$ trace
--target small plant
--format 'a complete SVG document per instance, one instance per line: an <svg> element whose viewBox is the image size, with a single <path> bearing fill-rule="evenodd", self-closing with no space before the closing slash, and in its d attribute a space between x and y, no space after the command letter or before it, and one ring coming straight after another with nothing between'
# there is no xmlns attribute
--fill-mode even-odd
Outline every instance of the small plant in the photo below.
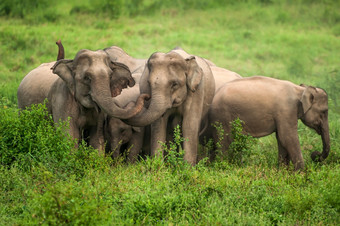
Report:
<svg viewBox="0 0 340 226"><path fill-rule="evenodd" d="M249 135L243 133L243 127L244 123L241 119L237 118L237 119L231 122L230 121L231 129L231 133L232 141L228 149L228 155L229 161L234 163L241 164L243 163L243 157L248 156L250 147L256 142L256 139L255 139Z"/></svg>
<svg viewBox="0 0 340 226"><path fill-rule="evenodd" d="M165 143L161 143L163 151L167 153L167 155L165 161L169 167L176 169L183 169L184 165L185 165L184 158L184 151L182 148L182 143L186 140L181 135L180 125L177 125L174 129L174 141L169 141L169 146Z"/></svg>
<svg viewBox="0 0 340 226"><path fill-rule="evenodd" d="M230 123L231 130L231 134L226 134L223 128L222 123L216 121L213 125L217 131L218 140L215 145L216 147L215 153L216 155L216 160L219 164L224 162L225 156L227 152L227 159L229 163L233 163L242 164L244 156L250 155L248 151L252 145L257 141L250 136L243 133L243 126L244 122L238 118L231 122ZM225 136L230 136L232 141L229 146L227 151L222 149L222 142L225 138Z"/></svg>
<svg viewBox="0 0 340 226"><path fill-rule="evenodd" d="M214 159L215 159L213 166L219 169L226 169L230 166L229 165L227 161L225 161L225 153L222 149L222 142L225 138L225 134L226 135L221 122L216 122L211 125L217 130L217 137L218 139L216 143L215 144L215 150L213 150Z"/></svg>

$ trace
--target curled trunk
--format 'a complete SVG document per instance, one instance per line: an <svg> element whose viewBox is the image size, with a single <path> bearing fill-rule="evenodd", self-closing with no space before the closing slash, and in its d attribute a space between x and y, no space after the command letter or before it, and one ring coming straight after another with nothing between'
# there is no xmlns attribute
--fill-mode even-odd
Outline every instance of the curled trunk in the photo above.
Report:
<svg viewBox="0 0 340 226"><path fill-rule="evenodd" d="M149 125L162 116L171 106L171 104L169 104L169 100L165 100L167 99L161 95L152 95L151 102L149 106L149 107L139 114L127 120L124 120L124 122L130 125L139 127L143 127Z"/></svg>
<svg viewBox="0 0 340 226"><path fill-rule="evenodd" d="M311 155L312 160L316 162L320 162L324 160L328 157L330 149L330 142L329 129L328 120L326 120L322 127L321 132L322 141L323 145L323 152L321 153L318 151L314 151Z"/></svg>
<svg viewBox="0 0 340 226"><path fill-rule="evenodd" d="M145 100L150 98L151 97L147 94L141 94L138 98L136 102L136 105L132 108L125 109L118 106L118 105L114 98L111 97L111 92L109 82L103 81L101 81L101 85L99 85L95 86L100 88L92 88L91 91L91 96L92 98L98 105L108 116L117 118L122 119L127 119L132 117L138 114L143 109L144 103Z"/></svg>
<svg viewBox="0 0 340 226"><path fill-rule="evenodd" d="M57 61L61 59L64 59L65 58L64 49L63 44L62 46L61 40L59 40L55 43L58 45L58 52Z"/></svg>

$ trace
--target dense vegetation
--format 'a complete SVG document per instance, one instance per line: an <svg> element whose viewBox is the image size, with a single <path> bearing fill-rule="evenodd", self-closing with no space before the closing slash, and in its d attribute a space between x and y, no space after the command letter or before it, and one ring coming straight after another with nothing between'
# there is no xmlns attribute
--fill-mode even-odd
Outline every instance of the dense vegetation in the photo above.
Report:
<svg viewBox="0 0 340 226"><path fill-rule="evenodd" d="M127 224L223 224L338 225L340 221L340 102L340 4L338 0L297 0L245 0L239 1L205 0L163 1L149 0L109 1L105 0L87 1L9 1L5 0L0 3L0 191L0 225L42 224L81 224L94 225ZM246 146L243 141L235 145L242 154L241 161L231 161L222 158L212 164L203 159L196 167L190 167L182 161L182 152L176 151L181 138L177 129L175 141L167 147L170 154L167 159L147 158L133 165L127 164L121 159L116 160L98 156L96 151L83 144L78 149L74 149L74 142L64 135L63 128L56 130L43 105L35 106L29 111L18 112L16 104L16 90L23 77L31 70L44 62L55 61L57 54L57 47L55 41L62 39L66 52L66 58L73 58L79 49L100 49L113 45L119 46L135 58L146 58L156 51L166 52L178 45L190 53L202 56L221 66L237 72L245 77L257 74L289 80L297 84L303 83L324 88L328 92L331 151L329 157L323 163L313 163L310 158L310 152L322 149L321 138L313 131L300 123L298 129L306 167L302 172L294 172L291 167L277 169L277 146L275 136L266 137Z"/></svg>

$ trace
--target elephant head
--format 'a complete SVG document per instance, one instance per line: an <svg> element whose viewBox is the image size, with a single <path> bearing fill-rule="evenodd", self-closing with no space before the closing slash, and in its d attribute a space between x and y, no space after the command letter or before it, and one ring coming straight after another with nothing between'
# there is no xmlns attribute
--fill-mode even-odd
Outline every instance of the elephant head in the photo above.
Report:
<svg viewBox="0 0 340 226"><path fill-rule="evenodd" d="M51 69L65 82L71 94L75 99L76 101L86 108L100 108L110 116L125 119L131 117L140 112L144 104L144 99L148 97L141 94L134 109L123 109L118 106L117 105L113 97L119 95L122 89L135 84L130 71L123 63L112 62L106 52L102 50L95 51L85 50L80 50L73 60L58 60Z"/></svg>
<svg viewBox="0 0 340 226"><path fill-rule="evenodd" d="M136 73L141 73L144 69L144 68L146 61L145 59L138 59L134 58L129 55L121 48L117 46L110 46L112 47L105 48L104 51L110 56L113 61L122 63L126 65L130 70L133 74Z"/></svg>
<svg viewBox="0 0 340 226"><path fill-rule="evenodd" d="M202 80L203 72L197 63L195 57L192 56L185 59L182 56L175 52L163 53L155 52L148 60L140 81L140 92L151 95L151 100L147 103L148 108L131 119L125 120L128 124L136 126L145 126L152 123L163 115L167 110L181 106L183 102L185 102L188 95L192 95L192 93L196 91Z"/></svg>
<svg viewBox="0 0 340 226"><path fill-rule="evenodd" d="M128 125L120 120L121 119L113 118L108 118L105 123L105 132L107 133L106 138L108 141L109 146L112 152L113 151L113 157L118 157L120 150L122 145L126 143L131 139L133 131L132 130L132 126Z"/></svg>
<svg viewBox="0 0 340 226"><path fill-rule="evenodd" d="M328 98L327 94L323 89L317 88L310 86L308 86L300 85L305 88L302 95L301 99L302 109L302 115L301 119L304 124L313 129L322 137L323 147L323 152L314 151L311 155L312 161L322 161L327 158L330 150L330 138L329 134L328 111Z"/></svg>

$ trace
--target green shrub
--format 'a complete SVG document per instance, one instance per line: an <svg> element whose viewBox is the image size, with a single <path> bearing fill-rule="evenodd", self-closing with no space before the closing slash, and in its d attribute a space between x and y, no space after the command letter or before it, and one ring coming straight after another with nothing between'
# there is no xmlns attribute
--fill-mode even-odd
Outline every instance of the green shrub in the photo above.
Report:
<svg viewBox="0 0 340 226"><path fill-rule="evenodd" d="M251 147L257 140L246 134L244 134L243 127L244 122L238 118L231 122L230 121L231 133L226 135L221 122L215 122L213 125L217 131L218 140L215 145L216 147L216 159L219 165L224 161L226 154L227 156L227 160L231 163L242 164L244 157L249 156ZM225 139L225 136L230 136L232 141L229 146L227 150L222 150L221 142Z"/></svg>
<svg viewBox="0 0 340 226"><path fill-rule="evenodd" d="M34 105L28 109L20 111L20 114L17 109L9 108L2 104L0 106L0 159L1 165L10 167L14 164L23 170L28 171L33 167L37 166L45 168L52 172L60 175L67 174L71 172L81 177L86 173L88 169L103 169L111 164L110 159L98 155L98 151L92 148L87 146L85 142L81 142L76 150L75 146L77 141L72 139L67 133L68 123L59 123L56 127L44 104Z"/></svg>
<svg viewBox="0 0 340 226"><path fill-rule="evenodd" d="M0 3L0 15L4 15L18 17L23 18L27 15L39 9L43 9L49 5L51 1L45 0L2 0Z"/></svg>
<svg viewBox="0 0 340 226"><path fill-rule="evenodd" d="M243 128L244 122L238 118L237 119L231 122L230 121L231 127L231 132L230 136L232 137L232 141L230 145L229 144L228 154L229 160L232 162L238 163L239 164L243 162L243 158L249 155L251 147L256 141L257 140L249 135L245 134L244 133Z"/></svg>
<svg viewBox="0 0 340 226"><path fill-rule="evenodd" d="M53 121L47 112L46 106L42 104L37 105L33 105L30 109L19 111L17 109L7 108L1 104L0 109L0 160L1 164L10 167L13 163L17 163L21 168L27 170L31 168L31 166L39 162L52 164L63 160L69 153L75 144L65 133L66 123L55 129Z"/></svg>
<svg viewBox="0 0 340 226"><path fill-rule="evenodd" d="M171 168L179 170L180 169L184 169L186 162L184 162L184 151L182 148L182 144L185 140L186 139L182 137L180 127L178 124L174 129L174 133L173 136L174 140L168 142L168 146L166 143L161 143L163 151L166 153L165 163Z"/></svg>

